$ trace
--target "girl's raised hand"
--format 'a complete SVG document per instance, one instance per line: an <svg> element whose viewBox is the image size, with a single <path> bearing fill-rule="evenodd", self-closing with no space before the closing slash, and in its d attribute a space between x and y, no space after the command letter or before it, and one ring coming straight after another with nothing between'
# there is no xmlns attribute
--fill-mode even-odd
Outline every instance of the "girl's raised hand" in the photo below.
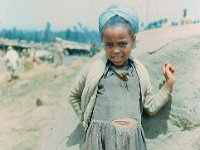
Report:
<svg viewBox="0 0 200 150"><path fill-rule="evenodd" d="M162 68L163 70L163 74L164 74L166 79L166 83L165 84L166 88L171 89L173 86L175 82L175 78L174 73L175 73L175 69L171 64L167 63L165 63Z"/></svg>

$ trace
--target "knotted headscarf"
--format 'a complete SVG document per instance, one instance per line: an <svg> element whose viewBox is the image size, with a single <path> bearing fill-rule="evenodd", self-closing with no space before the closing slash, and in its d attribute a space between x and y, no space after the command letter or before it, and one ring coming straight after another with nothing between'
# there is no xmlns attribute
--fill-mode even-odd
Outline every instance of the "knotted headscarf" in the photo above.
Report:
<svg viewBox="0 0 200 150"><path fill-rule="evenodd" d="M104 26L108 20L114 16L118 16L121 17L130 23L132 27L133 31L134 34L138 33L139 29L139 20L137 14L132 10L125 8L124 8L117 6L110 6L106 11L102 12L102 13L99 18L99 32L101 33L103 30Z"/></svg>

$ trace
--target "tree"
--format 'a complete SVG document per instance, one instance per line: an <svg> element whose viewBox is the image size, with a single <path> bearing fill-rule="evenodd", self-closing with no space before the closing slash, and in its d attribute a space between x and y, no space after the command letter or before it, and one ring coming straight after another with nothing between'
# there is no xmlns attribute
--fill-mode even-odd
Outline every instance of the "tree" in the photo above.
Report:
<svg viewBox="0 0 200 150"><path fill-rule="evenodd" d="M51 31L51 26L50 22L47 22L46 25L44 32L44 39L42 39L46 42L51 42L53 39L53 35Z"/></svg>

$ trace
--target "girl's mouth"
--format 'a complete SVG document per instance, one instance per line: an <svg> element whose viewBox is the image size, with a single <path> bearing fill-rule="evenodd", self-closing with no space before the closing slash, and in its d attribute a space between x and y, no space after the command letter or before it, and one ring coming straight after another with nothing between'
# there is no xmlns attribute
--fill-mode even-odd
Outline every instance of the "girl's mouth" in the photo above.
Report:
<svg viewBox="0 0 200 150"><path fill-rule="evenodd" d="M120 56L113 56L111 57L113 61L119 61L124 57Z"/></svg>

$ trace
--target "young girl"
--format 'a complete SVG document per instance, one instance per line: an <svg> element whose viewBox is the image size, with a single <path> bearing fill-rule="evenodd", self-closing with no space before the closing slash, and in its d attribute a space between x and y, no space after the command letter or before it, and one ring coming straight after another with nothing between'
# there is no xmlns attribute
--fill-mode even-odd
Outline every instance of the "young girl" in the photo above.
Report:
<svg viewBox="0 0 200 150"><path fill-rule="evenodd" d="M163 66L163 72L166 78L166 81L161 89L155 94L152 93L152 88L148 73L144 66L135 58L131 52L135 45L136 35L138 31L138 17L133 11L115 6L116 7L110 7L99 16L99 29L103 43L105 54L96 58L94 62L88 63L86 67L84 68L69 94L69 100L77 115L85 128L86 135L82 149L85 150L145 150L147 149L141 121L141 116L143 109L150 115L155 114L159 109L165 105L171 96L171 91L175 82L175 78L171 69L173 67L169 64Z"/></svg>

